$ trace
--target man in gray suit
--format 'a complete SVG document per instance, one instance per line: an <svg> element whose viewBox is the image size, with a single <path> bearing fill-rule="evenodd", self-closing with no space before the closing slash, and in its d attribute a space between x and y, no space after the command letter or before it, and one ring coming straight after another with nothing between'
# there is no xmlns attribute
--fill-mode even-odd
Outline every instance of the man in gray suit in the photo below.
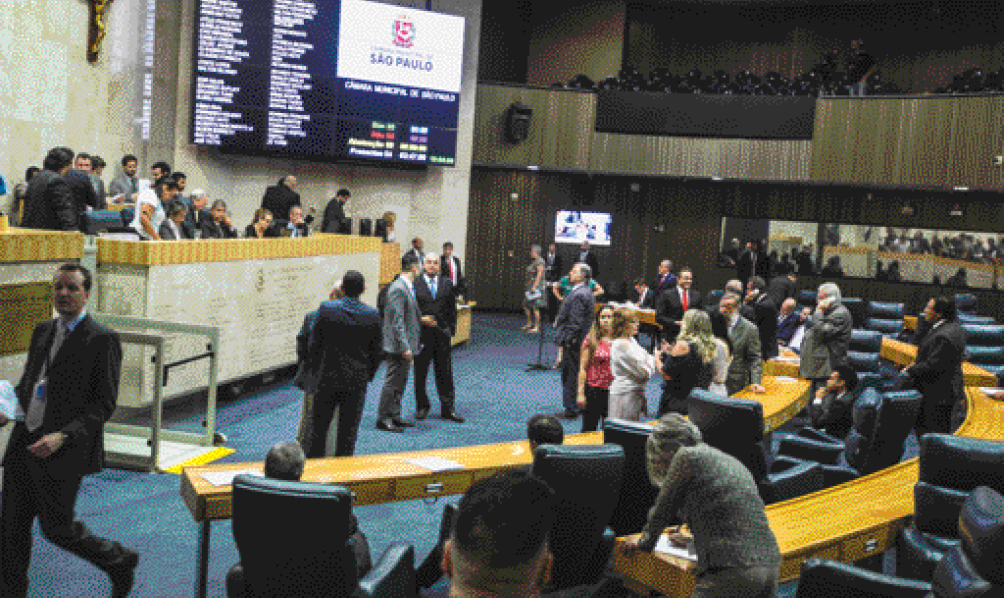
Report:
<svg viewBox="0 0 1004 598"><path fill-rule="evenodd" d="M421 314L414 291L414 280L419 271L420 263L412 251L402 257L402 274L389 286L383 318L383 349L386 355L387 367L385 383L380 398L376 429L401 433L404 427L415 426L414 422L401 419L401 402L413 360L420 350Z"/></svg>
<svg viewBox="0 0 1004 598"><path fill-rule="evenodd" d="M804 379L813 381L809 396L815 396L817 389L825 384L834 368L847 362L847 355L853 328L852 315L841 303L841 291L835 283L824 283L819 287L817 295L817 308L807 326L800 353L800 376Z"/></svg>
<svg viewBox="0 0 1004 598"><path fill-rule="evenodd" d="M555 322L556 332L555 342L563 349L561 374L564 411L560 416L569 419L575 419L579 413L576 407L581 349L582 342L590 330L595 314L595 301L592 291L588 285L591 275L591 268L583 263L577 263L572 268L568 277L574 289L564 298Z"/></svg>
<svg viewBox="0 0 1004 598"><path fill-rule="evenodd" d="M740 315L738 310L739 296L733 293L726 293L720 301L718 308L728 327L728 335L732 345L733 358L728 369L726 379L726 390L730 396L751 385L752 392L766 392L761 384L763 364L759 333L756 325Z"/></svg>

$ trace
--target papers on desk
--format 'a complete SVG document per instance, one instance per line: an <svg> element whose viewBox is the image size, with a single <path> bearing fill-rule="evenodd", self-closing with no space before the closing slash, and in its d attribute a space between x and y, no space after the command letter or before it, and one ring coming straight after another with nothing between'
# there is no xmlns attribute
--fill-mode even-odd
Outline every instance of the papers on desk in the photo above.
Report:
<svg viewBox="0 0 1004 598"><path fill-rule="evenodd" d="M778 376L773 379L779 383L784 383L786 384L798 382L798 379L796 378L784 376Z"/></svg>
<svg viewBox="0 0 1004 598"><path fill-rule="evenodd" d="M990 397L997 400L1004 400L1004 388L984 387L979 389Z"/></svg>
<svg viewBox="0 0 1004 598"><path fill-rule="evenodd" d="M796 356L797 357L785 357L779 356L771 359L771 361L782 363L796 363L796 364L800 362L800 358Z"/></svg>
<svg viewBox="0 0 1004 598"><path fill-rule="evenodd" d="M202 473L201 477L212 485L218 487L232 485L234 478L241 474L245 474L259 477L263 477L263 473L257 470L246 469L244 470L236 470L212 472Z"/></svg>
<svg viewBox="0 0 1004 598"><path fill-rule="evenodd" d="M408 459L405 460L406 462L428 470L435 473L458 470L463 470L464 466L459 463L448 459L433 456L431 457L423 457Z"/></svg>
<svg viewBox="0 0 1004 598"><path fill-rule="evenodd" d="M690 540L685 547L680 547L675 545L669 540L669 536L664 534L660 536L654 551L672 556L689 560L695 562L698 560L693 539Z"/></svg>
<svg viewBox="0 0 1004 598"><path fill-rule="evenodd" d="M0 380L0 413L3 413L9 420L18 420L23 421L26 416L17 398L13 387L7 380Z"/></svg>

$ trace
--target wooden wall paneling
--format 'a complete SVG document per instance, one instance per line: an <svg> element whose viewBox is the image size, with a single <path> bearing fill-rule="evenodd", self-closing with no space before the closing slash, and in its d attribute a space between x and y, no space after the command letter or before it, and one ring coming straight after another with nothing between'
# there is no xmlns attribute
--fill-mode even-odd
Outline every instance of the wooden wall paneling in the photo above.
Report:
<svg viewBox="0 0 1004 598"><path fill-rule="evenodd" d="M546 119L542 141L542 152L539 165L546 168L566 170L584 170L589 168L591 147L596 113L597 96L591 93L567 92L550 89L547 93L547 112L539 116ZM535 111L535 120L539 118Z"/></svg>
<svg viewBox="0 0 1004 598"><path fill-rule="evenodd" d="M954 141L947 165L947 178L957 185L985 189L1001 189L1001 169L993 164L992 156L1004 154L1004 146L1002 136L1002 123L1004 99L1000 96L970 97L955 104L955 114Z"/></svg>

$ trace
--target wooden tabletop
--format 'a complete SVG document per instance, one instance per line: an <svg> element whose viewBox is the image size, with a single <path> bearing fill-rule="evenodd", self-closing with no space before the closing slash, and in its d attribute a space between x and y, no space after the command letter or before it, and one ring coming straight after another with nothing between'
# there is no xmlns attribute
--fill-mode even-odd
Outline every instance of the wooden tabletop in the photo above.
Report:
<svg viewBox="0 0 1004 598"><path fill-rule="evenodd" d="M308 460L302 481L342 485L355 492L355 504L373 504L435 497L462 493L472 484L499 471L531 463L532 458L526 440L484 445L448 448L423 451ZM184 468L180 492L196 522L231 518L232 486L214 486L201 476L205 473L248 470L262 471L262 462L250 463L232 463ZM775 429L805 406L809 383L801 380L781 381L766 377L764 384L767 392L762 394L745 391L735 396L762 401L767 432ZM434 473L408 460L424 457L438 457L454 461L463 466L462 470ZM603 437L601 431L568 435L565 444L601 444Z"/></svg>

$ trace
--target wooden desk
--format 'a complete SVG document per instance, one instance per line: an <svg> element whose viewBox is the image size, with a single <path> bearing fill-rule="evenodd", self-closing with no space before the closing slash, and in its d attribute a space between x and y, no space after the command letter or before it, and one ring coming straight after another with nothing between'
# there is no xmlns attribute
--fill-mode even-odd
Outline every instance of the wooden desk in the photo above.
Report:
<svg viewBox="0 0 1004 598"><path fill-rule="evenodd" d="M525 440L485 445L449 448L424 451L309 460L302 478L305 482L337 484L352 490L357 506L461 494L476 481L490 476L499 471L529 464L533 459ZM208 568L210 525L212 521L229 519L232 514L232 486L213 486L201 477L203 473L253 469L261 472L262 462L252 463L234 463L185 468L182 474L180 493L200 529L200 541L198 546L196 592L200 597L205 595ZM763 382L768 393L760 395L745 391L735 396L763 402L766 432L776 429L805 405L809 382L800 380L783 383L767 377ZM435 473L409 463L410 458L435 456L455 461L464 466L463 470ZM601 444L603 437L602 432L570 434L564 444Z"/></svg>
<svg viewBox="0 0 1004 598"><path fill-rule="evenodd" d="M469 341L471 337L472 315L473 307L476 307L476 302L470 302L457 307L457 330L451 341L451 346L455 346Z"/></svg>

